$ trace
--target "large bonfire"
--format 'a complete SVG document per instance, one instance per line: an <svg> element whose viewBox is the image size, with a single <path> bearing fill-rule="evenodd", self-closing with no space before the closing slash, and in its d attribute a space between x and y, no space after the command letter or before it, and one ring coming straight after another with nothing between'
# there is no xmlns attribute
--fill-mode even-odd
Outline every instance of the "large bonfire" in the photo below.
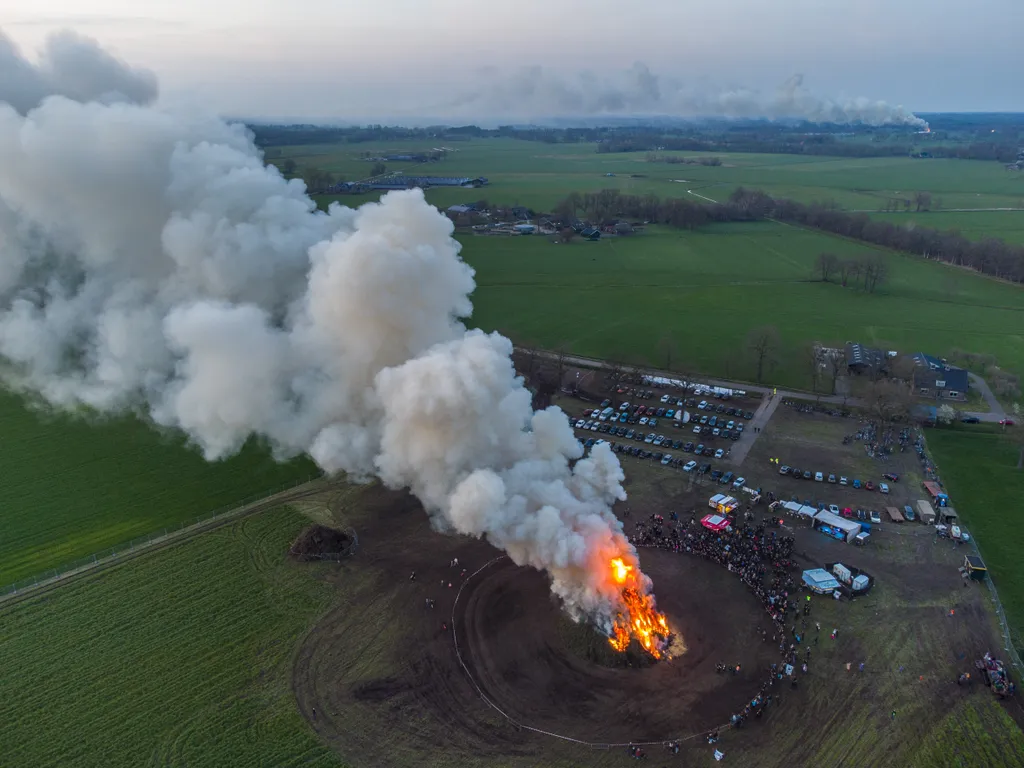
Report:
<svg viewBox="0 0 1024 768"><path fill-rule="evenodd" d="M633 640L655 659L663 659L669 642L670 632L665 615L657 611L653 594L643 588L642 575L636 565L627 564L623 558L614 558L610 564L611 577L621 590L622 608L615 615L609 642L616 651L625 652Z"/></svg>

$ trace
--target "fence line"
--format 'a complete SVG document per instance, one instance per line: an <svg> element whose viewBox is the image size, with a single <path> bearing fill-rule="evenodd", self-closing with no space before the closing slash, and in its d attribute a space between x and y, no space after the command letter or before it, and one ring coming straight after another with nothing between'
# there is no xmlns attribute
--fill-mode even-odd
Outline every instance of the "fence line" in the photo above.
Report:
<svg viewBox="0 0 1024 768"><path fill-rule="evenodd" d="M322 474L315 474L262 493L247 498L205 514L136 538L122 544L99 551L57 567L4 586L0 587L0 600L94 567L127 553L169 537L188 528L213 522L220 518L226 518L255 503L296 488L322 477Z"/></svg>
<svg viewBox="0 0 1024 768"><path fill-rule="evenodd" d="M1013 633L1007 620L1005 610L999 597L991 572L987 572L985 580L989 589L999 624L1004 644L1004 649L1009 657L1009 662L1019 670L1024 670L1024 666L1014 641ZM935 481L944 489L938 470L938 465L929 455L927 458L933 468L932 475ZM983 560L976 536L972 534L969 543L969 547L975 555ZM927 445L923 432L919 430L921 436Z"/></svg>
<svg viewBox="0 0 1024 768"><path fill-rule="evenodd" d="M672 738L652 741L616 742L591 742L530 726L515 719L487 697L464 661L458 641L456 626L456 611L464 588L471 580L483 571L498 562L510 559L505 555L500 555L486 563L471 574L461 583L453 604L451 620L451 632L457 659L463 671L477 692L482 701L497 712L512 725L518 729L532 732L590 748L607 750L613 747L648 746L661 746L673 743L682 743L704 735L703 732L677 738ZM730 728L732 724L725 724L712 730L718 730Z"/></svg>

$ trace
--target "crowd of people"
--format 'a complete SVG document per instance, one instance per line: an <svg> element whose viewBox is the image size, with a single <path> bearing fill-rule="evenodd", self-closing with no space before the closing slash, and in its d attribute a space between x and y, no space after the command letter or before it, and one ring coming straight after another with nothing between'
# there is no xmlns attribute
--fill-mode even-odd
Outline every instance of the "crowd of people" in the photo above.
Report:
<svg viewBox="0 0 1024 768"><path fill-rule="evenodd" d="M666 525L662 516L652 514L648 520L636 522L634 532L628 537L635 546L665 549L672 552L693 554L720 565L736 575L759 599L773 622L773 631L761 628L762 641L779 645L780 661L769 666L767 676L758 693L731 717L731 726L740 728L749 717L761 717L766 708L779 699L778 689L789 677L791 688L798 688L798 673L807 674L811 655L808 626L811 604L809 595L801 597L793 574L797 566L792 557L795 539L777 529L777 520L767 519L755 524L748 513L736 527L725 531L711 531L693 517L685 524L674 520ZM715 666L719 673L740 674L740 665L721 662ZM708 743L715 743L718 737L717 730L707 734ZM813 644L817 644L821 626L816 623Z"/></svg>

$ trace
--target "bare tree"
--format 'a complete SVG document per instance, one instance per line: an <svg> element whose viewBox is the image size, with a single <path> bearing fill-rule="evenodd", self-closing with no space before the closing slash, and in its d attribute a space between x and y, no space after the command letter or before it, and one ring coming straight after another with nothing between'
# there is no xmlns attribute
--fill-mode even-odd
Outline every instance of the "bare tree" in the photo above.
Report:
<svg viewBox="0 0 1024 768"><path fill-rule="evenodd" d="M565 227L558 232L558 241L562 243L569 243L576 237L576 232L570 227Z"/></svg>
<svg viewBox="0 0 1024 768"><path fill-rule="evenodd" d="M284 174L290 176L295 173L296 169L296 164L293 158L287 158L283 163L281 169Z"/></svg>
<svg viewBox="0 0 1024 768"><path fill-rule="evenodd" d="M864 260L862 264L862 272L864 279L864 290L869 293L873 293L881 285L885 282L888 276L888 265L884 257L880 254L877 254Z"/></svg>
<svg viewBox="0 0 1024 768"><path fill-rule="evenodd" d="M824 282L828 282L832 274L838 270L840 261L836 255L828 252L822 252L816 257L815 266L815 272L820 275L820 280Z"/></svg>
<svg viewBox="0 0 1024 768"><path fill-rule="evenodd" d="M928 211L932 203L932 197L930 193L921 191L923 192L917 192L914 196L914 201L916 205L916 212Z"/></svg>
<svg viewBox="0 0 1024 768"><path fill-rule="evenodd" d="M839 350L835 350L827 357L827 368L830 375L831 389L831 393L833 396L837 394L837 389L838 381L842 376L847 367L845 354Z"/></svg>
<svg viewBox="0 0 1024 768"><path fill-rule="evenodd" d="M804 357L810 376L813 394L818 395L818 385L820 381L824 365L822 350L821 345L816 342L812 342L804 349Z"/></svg>
<svg viewBox="0 0 1024 768"><path fill-rule="evenodd" d="M872 382L865 381L862 386L861 398L868 413L882 425L887 425L908 419L913 405L913 397L902 385L897 382L885 379Z"/></svg>
<svg viewBox="0 0 1024 768"><path fill-rule="evenodd" d="M842 280L843 287L847 287L848 282L852 283L857 281L863 272L863 266L861 262L853 259L844 260L841 270Z"/></svg>
<svg viewBox="0 0 1024 768"><path fill-rule="evenodd" d="M567 358L568 354L567 344L561 343L555 348L555 376L559 387L564 379L568 364Z"/></svg>
<svg viewBox="0 0 1024 768"><path fill-rule="evenodd" d="M747 338L747 349L753 359L756 370L756 379L758 383L763 382L763 376L766 369L771 370L775 365L780 344L779 334L775 326L762 326L751 331Z"/></svg>
<svg viewBox="0 0 1024 768"><path fill-rule="evenodd" d="M914 374L917 367L913 358L905 355L899 355L889 363L889 368L890 376L894 379L898 381L907 388L908 392L913 392L914 380Z"/></svg>
<svg viewBox="0 0 1024 768"><path fill-rule="evenodd" d="M668 371L673 370L672 366L676 355L677 347L674 340L669 334L665 333L660 338L657 345L659 356L659 364L662 364L663 370Z"/></svg>

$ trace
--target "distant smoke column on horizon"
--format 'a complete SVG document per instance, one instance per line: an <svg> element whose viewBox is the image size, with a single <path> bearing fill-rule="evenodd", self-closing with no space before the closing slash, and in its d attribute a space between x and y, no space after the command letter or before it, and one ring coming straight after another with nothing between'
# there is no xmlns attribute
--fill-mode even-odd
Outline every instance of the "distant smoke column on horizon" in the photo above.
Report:
<svg viewBox="0 0 1024 768"><path fill-rule="evenodd" d="M714 91L695 91L674 80L655 74L643 62L637 62L624 71L604 78L587 72L567 78L540 66L526 67L507 73L491 68L481 71L478 83L446 103L432 105L426 109L443 110L469 119L510 118L527 120L560 117L651 115L746 119L798 119L824 124L904 125L924 128L928 124L903 107L865 98L839 99L820 98L804 88L803 75L795 74L769 95L743 88Z"/></svg>
<svg viewBox="0 0 1024 768"><path fill-rule="evenodd" d="M473 271L460 257L451 222L426 202L420 190L392 193L355 211L335 204L319 212L302 184L267 166L244 127L194 115L184 117L107 97L94 88L45 98L24 110L0 103L0 373L8 385L70 412L143 412L159 425L182 430L209 461L232 455L253 435L265 439L280 459L307 452L327 471L380 479L391 488L411 488L440 530L487 538L518 563L545 570L570 614L609 629L622 595L609 578L608 563L617 556L638 567L637 556L610 507L624 496L622 467L607 446L596 447L587 459L560 409L532 410L530 394L512 368L510 340L463 326L472 311ZM38 85L37 70L14 67L24 82L6 82L7 92L23 95Z"/></svg>

